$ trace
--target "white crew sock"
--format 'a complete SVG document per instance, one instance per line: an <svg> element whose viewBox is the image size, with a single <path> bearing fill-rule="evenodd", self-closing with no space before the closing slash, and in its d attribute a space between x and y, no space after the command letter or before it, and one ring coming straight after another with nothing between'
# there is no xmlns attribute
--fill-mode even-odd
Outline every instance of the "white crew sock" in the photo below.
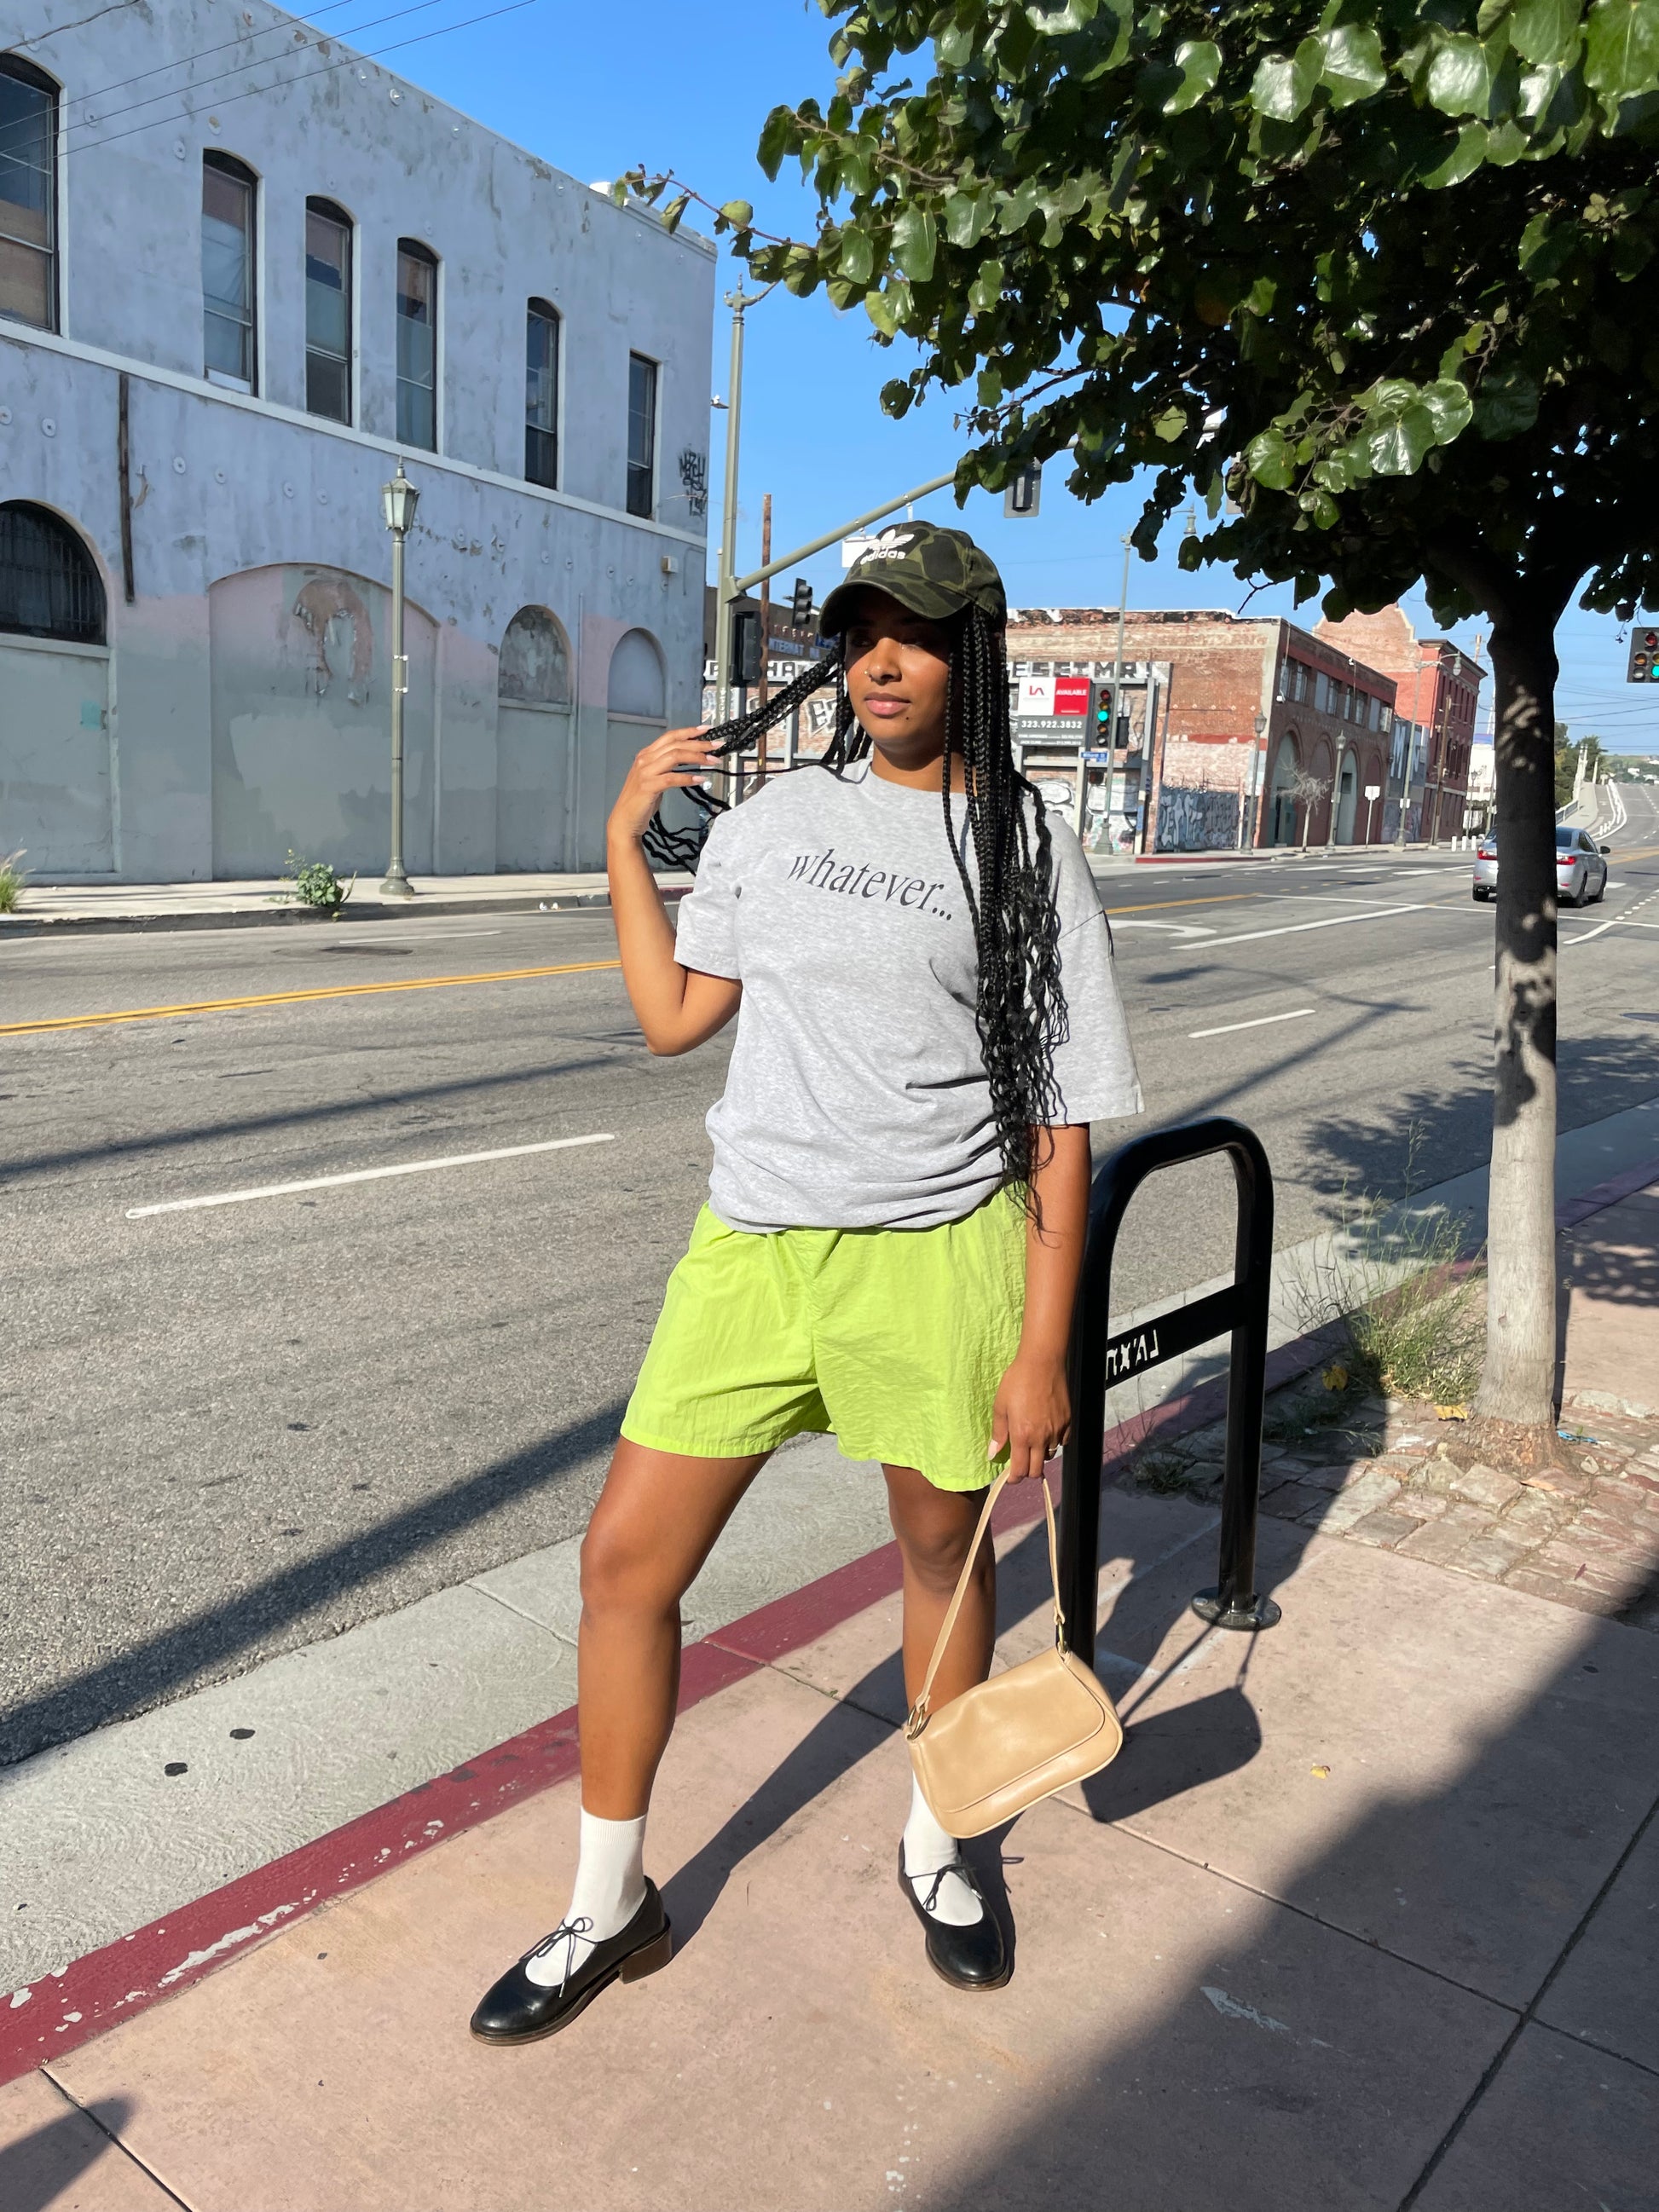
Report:
<svg viewBox="0 0 1659 2212"><path fill-rule="evenodd" d="M592 1947L621 1933L644 1901L643 1848L646 1818L611 1821L592 1814L584 1808L580 1811L579 1862L570 1903L561 1924L587 1919L592 1925L530 1958L524 1969L527 1978L540 1986L556 1987L584 1962Z"/></svg>
<svg viewBox="0 0 1659 2212"><path fill-rule="evenodd" d="M949 1925L965 1926L978 1921L983 1915L982 1903L959 1872L946 1873L930 1906L927 1902L936 1873L961 1865L960 1841L944 1829L932 1813L913 1773L913 1802L903 1832L904 1869L918 1899L933 1917Z"/></svg>

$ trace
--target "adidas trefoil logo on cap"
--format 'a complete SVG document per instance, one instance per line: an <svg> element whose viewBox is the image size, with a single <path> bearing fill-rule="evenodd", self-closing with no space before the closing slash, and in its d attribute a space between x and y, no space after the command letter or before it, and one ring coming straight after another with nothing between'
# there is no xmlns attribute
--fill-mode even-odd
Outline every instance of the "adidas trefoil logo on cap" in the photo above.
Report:
<svg viewBox="0 0 1659 2212"><path fill-rule="evenodd" d="M912 531L896 527L890 527L868 542L860 551L853 565L857 568L871 561L898 559L914 541L915 533Z"/></svg>

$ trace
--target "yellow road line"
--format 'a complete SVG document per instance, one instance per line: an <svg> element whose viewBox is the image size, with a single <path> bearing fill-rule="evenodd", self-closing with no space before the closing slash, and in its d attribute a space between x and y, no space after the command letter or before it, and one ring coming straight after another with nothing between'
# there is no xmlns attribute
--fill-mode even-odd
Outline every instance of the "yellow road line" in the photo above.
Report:
<svg viewBox="0 0 1659 2212"><path fill-rule="evenodd" d="M1271 894L1241 892L1234 894L1214 895L1165 902L1148 902L1135 905L1116 906L1103 909L1109 915L1163 910L1166 908L1183 907L1258 899Z"/></svg>
<svg viewBox="0 0 1659 2212"><path fill-rule="evenodd" d="M350 996L453 987L619 969L621 961L615 959L459 975L348 985L88 1014L0 1025L0 1036L268 1006Z"/></svg>

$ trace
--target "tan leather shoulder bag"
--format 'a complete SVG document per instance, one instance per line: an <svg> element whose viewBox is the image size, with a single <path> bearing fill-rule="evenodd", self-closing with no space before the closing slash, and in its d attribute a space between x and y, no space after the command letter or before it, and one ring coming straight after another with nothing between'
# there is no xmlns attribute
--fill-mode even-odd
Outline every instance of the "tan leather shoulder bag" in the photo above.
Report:
<svg viewBox="0 0 1659 2212"><path fill-rule="evenodd" d="M933 1712L930 1694L997 1498L1008 1478L1000 1476L989 1490L970 1551L906 1726L913 1765L923 1795L944 1829L958 1838L977 1835L1014 1818L1034 1802L1105 1767L1121 1749L1123 1731L1110 1698L1092 1672L1065 1648L1054 1514L1046 1480L1042 1483L1054 1599L1054 1647L971 1688Z"/></svg>

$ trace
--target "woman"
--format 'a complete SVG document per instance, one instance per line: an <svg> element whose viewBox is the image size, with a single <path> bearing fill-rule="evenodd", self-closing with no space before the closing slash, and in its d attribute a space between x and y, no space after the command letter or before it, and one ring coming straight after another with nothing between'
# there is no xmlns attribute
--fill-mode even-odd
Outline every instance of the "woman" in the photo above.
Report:
<svg viewBox="0 0 1659 2212"><path fill-rule="evenodd" d="M641 848L665 792L702 786L717 756L748 742L823 680L816 670L730 733L671 732L639 753L609 821L608 872L626 988L653 1052L688 1052L738 1018L726 1091L707 1120L714 1150L709 1200L674 1273L582 1551L580 1849L574 1894L560 1925L494 1985L472 2017L475 2035L511 2045L556 2032L607 1984L665 1965L672 1940L659 1894L642 1871L646 1806L676 1709L682 1597L770 1451L798 1431L832 1430L847 1456L882 1462L902 1566L906 1694L915 1697L998 1461L1014 1480L1039 1478L1069 1425L1065 1357L1088 1206L1090 1120L1138 1112L1141 1099L1113 972L1109 932L1080 846L1014 769L1010 742L1002 586L992 562L963 533L916 522L884 531L823 607L823 634L840 639L836 731L824 767L775 779L714 825L675 933ZM1009 1976L1001 1932L959 1850L913 1787L898 1870L935 1972L963 1990L997 1989ZM935 1709L988 1673L995 1626L994 1557L986 1546L933 1689Z"/></svg>

